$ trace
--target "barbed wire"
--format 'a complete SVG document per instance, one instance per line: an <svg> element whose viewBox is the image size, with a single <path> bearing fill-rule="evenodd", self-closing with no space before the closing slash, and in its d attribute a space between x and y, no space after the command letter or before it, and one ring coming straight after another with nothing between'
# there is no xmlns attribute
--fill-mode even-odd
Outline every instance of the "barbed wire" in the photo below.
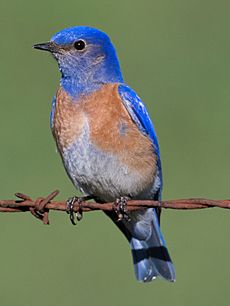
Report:
<svg viewBox="0 0 230 306"><path fill-rule="evenodd" d="M169 209L185 210L194 209L201 209L215 207L230 209L230 200L215 200L200 198L181 199L173 200L156 201L154 200L127 200L125 204L125 210L122 212L118 205L118 202L100 203L83 201L80 197L80 201L73 202L72 210L73 212L82 214L83 212L87 212L99 210L104 211L115 211L118 215L118 220L122 219L122 214L127 214L132 211L154 207ZM49 220L48 216L50 210L61 211L67 211L67 206L66 201L52 201L58 195L59 191L57 190L45 197L39 197L35 200L26 194L20 193L15 194L18 199L12 200L0 200L0 212L5 213L30 212L37 218L41 220L45 224L49 224Z"/></svg>

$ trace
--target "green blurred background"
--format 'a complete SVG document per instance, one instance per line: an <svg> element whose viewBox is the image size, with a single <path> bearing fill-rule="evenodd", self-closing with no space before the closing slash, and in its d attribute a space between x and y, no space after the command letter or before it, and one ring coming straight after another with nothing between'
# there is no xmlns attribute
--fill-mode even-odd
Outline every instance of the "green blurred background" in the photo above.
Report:
<svg viewBox="0 0 230 306"><path fill-rule="evenodd" d="M56 62L46 53L40 53L30 47L35 43L47 41L57 30L74 25L88 25L98 27L110 35L117 49L126 82L134 88L146 103L154 121L160 143L164 175L164 199L194 197L229 198L230 152L229 127L230 99L230 40L229 36L230 20L229 15L230 1L175 0L155 1L102 1L52 0L40 1L11 1L1 0L0 5L0 34L1 38L0 59L1 108L0 119L0 137L1 141L0 160L0 199L13 198L13 194L18 191L27 193L34 197L44 195L57 188L61 190L60 200L75 194L75 190L64 171L49 128L49 116L52 97L60 80ZM159 280L145 285L135 281L129 247L127 242L111 222L100 212L87 214L77 227L70 226L67 215L63 213L50 213L51 226L44 226L27 214L0 214L0 306L48 306L93 305L97 306L118 305L132 306L141 305L171 306L230 305L229 281L230 269L230 212L218 209L209 209L201 211L164 211L162 221L163 232L176 267L177 279L175 284Z"/></svg>

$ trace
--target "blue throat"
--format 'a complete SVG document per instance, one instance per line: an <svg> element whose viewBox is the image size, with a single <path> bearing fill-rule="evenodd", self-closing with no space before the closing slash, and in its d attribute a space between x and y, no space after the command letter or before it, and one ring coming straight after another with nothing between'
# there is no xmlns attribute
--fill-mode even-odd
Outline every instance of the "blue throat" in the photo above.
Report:
<svg viewBox="0 0 230 306"><path fill-rule="evenodd" d="M68 61L62 62L60 58L59 67L62 75L61 80L61 85L64 90L76 101L79 97L83 95L87 95L99 89L102 85L110 83L123 83L123 79L119 64L116 55L110 52L110 56L101 60L101 62L93 64L89 64L87 60L79 62L74 58L69 58Z"/></svg>

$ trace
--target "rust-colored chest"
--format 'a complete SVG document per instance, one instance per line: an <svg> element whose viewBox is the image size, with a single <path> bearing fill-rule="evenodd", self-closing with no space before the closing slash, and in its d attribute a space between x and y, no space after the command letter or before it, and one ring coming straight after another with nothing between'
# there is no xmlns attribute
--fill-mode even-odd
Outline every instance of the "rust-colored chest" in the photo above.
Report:
<svg viewBox="0 0 230 306"><path fill-rule="evenodd" d="M57 92L56 99L56 103L53 118L52 130L53 134L58 146L58 148L62 151L74 142L74 141L81 133L82 128L84 123L84 115L81 109L81 105L78 103L74 103L71 98L66 92L60 88Z"/></svg>
<svg viewBox="0 0 230 306"><path fill-rule="evenodd" d="M129 114L123 104L118 93L117 84L109 84L103 86L99 91L87 96L83 96L78 101L74 101L60 88L57 93L56 100L56 104L53 121L53 134L56 140L58 147L61 152L75 143L82 134L83 129L88 131L88 138L92 145L103 152L117 156L123 163L139 172L147 171L151 172L154 176L156 160L150 139L141 133L136 125L132 120Z"/></svg>

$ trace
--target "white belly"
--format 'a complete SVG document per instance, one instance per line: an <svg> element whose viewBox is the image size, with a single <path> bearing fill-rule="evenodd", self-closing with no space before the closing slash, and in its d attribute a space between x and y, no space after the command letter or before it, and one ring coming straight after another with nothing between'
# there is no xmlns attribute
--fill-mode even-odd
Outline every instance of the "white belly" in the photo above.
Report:
<svg viewBox="0 0 230 306"><path fill-rule="evenodd" d="M130 171L130 169L120 161L118 157L108 152L103 152L97 148L90 142L89 135L89 129L86 123L81 135L77 140L77 141L67 148L63 149L62 156L66 171L74 184L77 187L86 194L93 195L104 201L111 201L121 196L129 196L135 198L139 195L147 192L152 194L153 184L150 186L143 186L144 179L135 171Z"/></svg>

